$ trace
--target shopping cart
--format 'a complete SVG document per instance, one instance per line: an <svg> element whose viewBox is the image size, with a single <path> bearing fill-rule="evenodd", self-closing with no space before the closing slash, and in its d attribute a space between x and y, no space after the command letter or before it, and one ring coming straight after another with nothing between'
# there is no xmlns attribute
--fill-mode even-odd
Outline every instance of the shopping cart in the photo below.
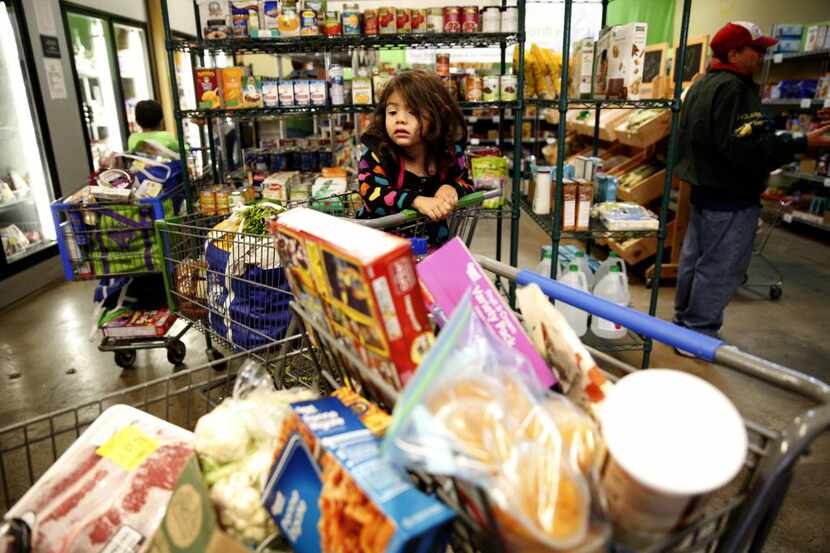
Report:
<svg viewBox="0 0 830 553"><path fill-rule="evenodd" d="M783 276L780 270L764 253L771 236L779 225L787 208L791 206L790 201L770 198L762 198L762 208L758 223L758 228L753 245L752 260L758 260L766 269L766 273L772 275L768 280L754 281L748 273L744 276L742 286L751 290L759 289L768 291L769 298L774 301L780 299L783 293Z"/></svg>
<svg viewBox="0 0 830 553"><path fill-rule="evenodd" d="M745 353L720 341L578 291L529 271L521 271L488 258L476 256L482 267L496 275L522 285L537 283L550 298L571 304L603 318L623 325L640 334L696 354L701 359L744 374L817 403L816 407L805 411L780 430L774 430L745 418L749 441L745 466L737 482L715 501L687 527L650 546L648 552L740 552L751 543L751 552L761 550L786 495L795 464L817 437L830 428L830 386L811 377ZM326 384L332 388L347 383L363 394L391 410L397 399L397 393L365 365L350 345L334 336L317 320L296 303L293 308L302 320L309 337L306 343L318 346L308 350ZM497 521L493 516L482 490L471 489L462 482L418 475L424 484L460 513L453 544L454 551L504 551ZM591 352L612 380L638 369L611 356L589 348ZM467 508L471 496L484 506L483 515ZM614 551L628 551L621 547L613 546ZM457 543L462 536L466 543Z"/></svg>
<svg viewBox="0 0 830 553"><path fill-rule="evenodd" d="M93 199L86 188L68 197L57 200L51 204L52 217L57 231L57 241L66 280L70 281L142 276L161 273L162 267L162 243L155 238L154 221L175 215L183 200L183 189L178 185L162 191L157 197L114 201ZM99 344L99 351L114 353L115 364L124 369L132 368L137 357L137 350L152 349L166 349L168 361L175 365L182 363L186 354L186 347L181 338L191 328L187 325L182 329L162 336L142 337L104 337Z"/></svg>

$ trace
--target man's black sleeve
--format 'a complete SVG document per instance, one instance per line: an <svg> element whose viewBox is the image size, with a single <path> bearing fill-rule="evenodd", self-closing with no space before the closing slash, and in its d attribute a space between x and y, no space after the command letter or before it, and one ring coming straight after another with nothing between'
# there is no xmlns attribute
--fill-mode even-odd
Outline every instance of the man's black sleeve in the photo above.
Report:
<svg viewBox="0 0 830 553"><path fill-rule="evenodd" d="M807 148L806 137L794 138L788 134L777 135L760 113L744 113L740 110L742 97L742 91L737 86L724 86L716 93L711 118L712 130L716 148L726 162L731 164L735 169L765 175L777 168L792 161L795 155L806 152Z"/></svg>

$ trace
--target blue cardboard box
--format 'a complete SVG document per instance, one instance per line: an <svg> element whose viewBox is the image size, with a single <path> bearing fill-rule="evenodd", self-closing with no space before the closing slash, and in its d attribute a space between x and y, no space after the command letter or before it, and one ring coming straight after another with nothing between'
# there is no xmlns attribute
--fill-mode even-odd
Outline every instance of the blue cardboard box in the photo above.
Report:
<svg viewBox="0 0 830 553"><path fill-rule="evenodd" d="M435 551L445 537L445 529L454 516L453 512L441 502L419 491L405 475L400 473L381 457L379 440L370 433L355 414L336 397L293 403L294 416L286 422L263 495L263 503L284 536L298 553L386 553Z"/></svg>

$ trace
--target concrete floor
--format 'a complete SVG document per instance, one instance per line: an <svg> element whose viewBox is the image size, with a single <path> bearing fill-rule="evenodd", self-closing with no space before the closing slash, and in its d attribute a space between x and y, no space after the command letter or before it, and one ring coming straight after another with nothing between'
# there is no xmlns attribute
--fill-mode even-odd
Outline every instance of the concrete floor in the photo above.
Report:
<svg viewBox="0 0 830 553"><path fill-rule="evenodd" d="M163 350L140 352L135 370L122 371L114 364L112 354L98 352L96 343L87 339L91 322L93 283L57 282L0 312L0 428L51 411L90 401L110 392L172 373ZM742 349L830 382L830 341L825 337L830 306L827 283L830 278L830 247L824 242L782 229L775 233L767 248L768 255L782 270L785 282L783 298L775 303L743 290L727 310L723 338ZM817 553L829 551L830 535L830 441L825 435L800 463L790 493L764 551L772 553ZM777 429L810 405L807 401L721 368L676 356L668 347L657 344L650 366L686 370L713 382L731 398L746 417ZM521 218L519 266L530 269L536 265L541 245L550 240L529 218ZM494 256L495 222L482 220L473 248L477 253ZM192 331L183 338L188 347L187 366L194 367L206 362L203 337ZM634 307L645 311L650 292L633 276L631 284ZM660 289L659 317L670 320L674 289L669 287ZM623 359L638 365L639 354L624 354ZM753 278L764 277L760 271L752 269Z"/></svg>

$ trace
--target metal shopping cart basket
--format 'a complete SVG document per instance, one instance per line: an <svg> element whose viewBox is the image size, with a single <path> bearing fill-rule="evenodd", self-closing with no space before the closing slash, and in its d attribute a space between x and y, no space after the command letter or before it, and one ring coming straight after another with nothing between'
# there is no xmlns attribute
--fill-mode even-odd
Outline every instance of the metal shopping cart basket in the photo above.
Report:
<svg viewBox="0 0 830 553"><path fill-rule="evenodd" d="M578 291L529 271L521 271L488 258L477 256L481 265L495 275L514 281L519 285L537 283L550 298L560 300L627 327L645 336L694 353L702 359L816 402L817 406L803 413L779 430L774 430L747 419L745 423L750 440L744 469L736 484L685 528L648 547L648 552L739 552L751 545L750 551L760 551L775 520L786 494L796 463L815 439L830 427L830 386L810 377L743 352L720 341ZM346 382L390 410L397 400L397 393L363 363L351 345L333 335L317 320L297 304L292 306L303 320L306 331L310 334L308 343L317 345L309 351L323 378L323 382L334 387ZM453 551L504 551L498 525L482 490L475 490L479 503L485 506L485 525L480 514L467 511L469 492L460 482L415 475L460 514L453 536ZM638 369L607 354L590 349L599 364L614 372L607 375L613 380ZM612 544L612 550L625 553L629 550Z"/></svg>
<svg viewBox="0 0 830 553"><path fill-rule="evenodd" d="M178 185L162 191L158 196L138 199L116 200L95 199L86 187L73 195L53 202L51 208L57 234L57 242L66 279L71 281L103 279L96 292L97 300L103 303L109 291L116 287L126 287L132 277L159 274L162 268L162 243L155 238L154 221L173 216L183 202L183 189ZM181 338L190 327L186 326L179 331L144 337L103 337L98 350L114 353L116 364L123 368L132 368L139 349L166 349L168 360L174 365L183 362L187 350Z"/></svg>
<svg viewBox="0 0 830 553"><path fill-rule="evenodd" d="M744 277L743 287L753 290L759 289L767 290L770 300L777 300L783 295L783 276L780 270L764 253L770 238L780 224L787 208L792 204L788 201L765 196L762 200L762 208L758 223L758 228L753 245L752 260L760 262L765 268L765 274L772 275L766 280L754 280L748 272Z"/></svg>

